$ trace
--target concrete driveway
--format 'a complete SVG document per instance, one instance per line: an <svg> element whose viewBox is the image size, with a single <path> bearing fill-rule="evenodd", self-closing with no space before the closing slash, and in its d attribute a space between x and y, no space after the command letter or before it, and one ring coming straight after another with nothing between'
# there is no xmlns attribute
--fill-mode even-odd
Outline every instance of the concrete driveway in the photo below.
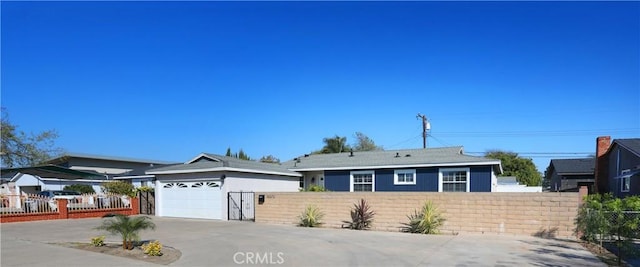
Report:
<svg viewBox="0 0 640 267"><path fill-rule="evenodd" d="M158 239L165 245L179 249L183 256L171 266L256 266L263 265L298 266L517 266L606 266L577 243L523 236L473 235L423 235L387 232L357 231L342 229L302 228L290 226L204 220L153 217L157 227L155 231L142 232L142 240ZM102 234L94 229L103 219L86 219L7 223L1 225L1 266L149 266L153 264L112 256L72 249L48 244L58 242L89 242L91 237ZM107 242L120 243L118 237L107 235Z"/></svg>

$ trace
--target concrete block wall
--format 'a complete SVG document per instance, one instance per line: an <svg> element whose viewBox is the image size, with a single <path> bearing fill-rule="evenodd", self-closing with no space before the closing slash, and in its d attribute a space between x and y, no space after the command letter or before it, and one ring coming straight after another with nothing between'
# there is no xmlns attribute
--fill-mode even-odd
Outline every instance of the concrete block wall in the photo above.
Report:
<svg viewBox="0 0 640 267"><path fill-rule="evenodd" d="M530 235L551 236L561 238L575 238L574 229L574 222L580 202L581 194L585 193L465 193L385 192L359 193L351 192L325 192L263 193L257 192L255 206L256 222L261 223L297 225L300 213L310 204L318 206L325 215L322 221L324 227L341 228L350 218L350 210L361 198L365 199L376 213L372 230L391 231L401 231L402 223L408 222L407 216L420 209L426 200L431 200L440 210L446 221L440 229L443 234L468 233ZM258 204L259 195L265 195L264 203Z"/></svg>

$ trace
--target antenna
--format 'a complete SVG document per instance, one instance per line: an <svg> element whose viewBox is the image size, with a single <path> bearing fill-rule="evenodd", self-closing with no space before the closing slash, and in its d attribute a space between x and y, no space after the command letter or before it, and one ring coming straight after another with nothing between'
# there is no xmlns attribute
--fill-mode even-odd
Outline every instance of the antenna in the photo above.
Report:
<svg viewBox="0 0 640 267"><path fill-rule="evenodd" d="M423 137L423 148L425 148L426 150L427 144L427 130L428 132L431 128L430 122L428 120L426 116L419 113L418 113L416 117L418 119L422 119L423 129L422 135Z"/></svg>

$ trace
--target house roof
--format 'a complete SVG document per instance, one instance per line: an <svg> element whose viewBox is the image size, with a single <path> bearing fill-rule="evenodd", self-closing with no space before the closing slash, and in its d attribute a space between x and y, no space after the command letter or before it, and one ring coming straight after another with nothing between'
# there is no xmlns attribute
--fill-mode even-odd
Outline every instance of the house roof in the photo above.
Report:
<svg viewBox="0 0 640 267"><path fill-rule="evenodd" d="M595 158L579 158L575 159L552 159L550 163L558 174L589 174L593 175L595 166Z"/></svg>
<svg viewBox="0 0 640 267"><path fill-rule="evenodd" d="M45 178L72 179L105 179L105 176L96 172L75 170L55 165L41 165L37 166L18 168L2 169L2 173L20 173L33 175Z"/></svg>
<svg viewBox="0 0 640 267"><path fill-rule="evenodd" d="M639 156L640 156L640 138L633 138L629 139L615 139L612 143L617 144L631 152ZM613 147L613 146L614 145L610 146Z"/></svg>
<svg viewBox="0 0 640 267"><path fill-rule="evenodd" d="M59 164L66 161L70 158L77 158L92 159L113 161L128 162L140 163L161 164L159 165L175 164L176 162L163 161L159 160L155 160L132 158L127 157L111 156L99 155L80 153L65 153L65 154L47 161L46 163L51 164Z"/></svg>
<svg viewBox="0 0 640 267"><path fill-rule="evenodd" d="M280 175L299 177L301 174L289 170L280 164L266 163L247 160L207 153L201 153L201 154L188 162L184 164L179 164L151 169L145 172L148 174L166 174L189 173L224 171L246 172L253 173Z"/></svg>
<svg viewBox="0 0 640 267"><path fill-rule="evenodd" d="M456 147L448 147L420 149L387 150L375 151L351 152L328 154L319 154L305 155L283 163L283 165L295 171L343 170L356 169L388 168L407 167L457 166L484 165L493 165L496 172L501 173L502 171L500 160L484 158L484 157L471 156L463 154L463 147L460 146Z"/></svg>

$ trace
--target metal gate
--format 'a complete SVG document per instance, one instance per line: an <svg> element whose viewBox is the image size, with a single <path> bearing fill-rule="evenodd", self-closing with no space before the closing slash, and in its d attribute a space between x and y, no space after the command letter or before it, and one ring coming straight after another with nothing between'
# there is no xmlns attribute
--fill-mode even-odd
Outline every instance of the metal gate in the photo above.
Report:
<svg viewBox="0 0 640 267"><path fill-rule="evenodd" d="M155 215L155 192L153 191L140 191L139 193L138 191L139 204L139 208L140 214L153 215Z"/></svg>
<svg viewBox="0 0 640 267"><path fill-rule="evenodd" d="M254 198L254 192L228 192L228 220L235 220L246 221L244 220L255 221Z"/></svg>

